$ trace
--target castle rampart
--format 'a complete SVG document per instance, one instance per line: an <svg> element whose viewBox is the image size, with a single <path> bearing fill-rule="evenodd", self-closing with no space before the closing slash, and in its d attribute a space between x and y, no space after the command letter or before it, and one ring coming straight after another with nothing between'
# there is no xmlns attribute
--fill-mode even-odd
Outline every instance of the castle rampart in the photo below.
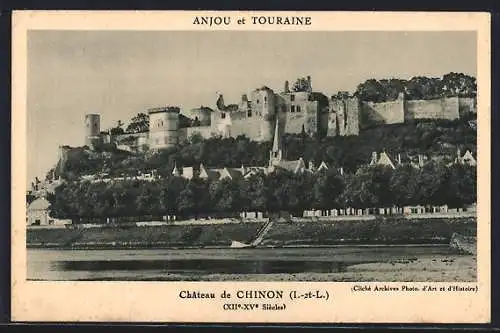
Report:
<svg viewBox="0 0 500 333"><path fill-rule="evenodd" d="M97 142L114 143L120 146L128 146L133 150L166 148L174 146L197 133L205 139L215 136L232 137L243 135L255 141L268 141L273 138L276 119L278 119L281 133L300 134L304 132L309 135L328 136L340 136L359 135L360 130L370 127L386 124L397 124L420 119L447 119L451 120L471 114L477 113L476 97L451 97L428 100L405 100L404 94L400 93L395 101L377 102L359 101L358 96L349 96L343 93L329 99L321 93L312 91L311 78L298 79L292 91L286 81L283 92L277 93L265 86L251 91L250 101L245 93L238 103L226 105L221 94L217 101L215 110L202 106L181 114L178 106L149 109L149 131L141 133L126 133L122 135L115 135L100 132L100 118L98 114L88 114L85 119L85 143L90 146Z"/></svg>
<svg viewBox="0 0 500 333"><path fill-rule="evenodd" d="M453 120L459 118L459 101L458 97L451 97L449 98L445 98L429 100L409 100L405 102L405 120L409 121L421 119L444 119Z"/></svg>
<svg viewBox="0 0 500 333"><path fill-rule="evenodd" d="M379 103L369 102L362 101L360 109L361 127L367 127L375 125L388 124L392 124L403 123L405 119L405 107L403 94L400 94L395 101L391 101Z"/></svg>

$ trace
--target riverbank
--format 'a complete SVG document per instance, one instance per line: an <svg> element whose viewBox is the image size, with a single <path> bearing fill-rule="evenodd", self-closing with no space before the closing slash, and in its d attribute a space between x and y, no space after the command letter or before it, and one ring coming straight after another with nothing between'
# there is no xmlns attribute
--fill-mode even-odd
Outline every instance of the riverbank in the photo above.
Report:
<svg viewBox="0 0 500 333"><path fill-rule="evenodd" d="M469 255L450 255L448 256L436 256L435 258L403 259L395 262L373 263L360 264L348 266L344 272L324 273L303 273L281 274L228 274L192 275L188 277L175 274L167 274L150 279L157 281L176 281L180 280L187 281L243 281L247 282L258 281L277 281L298 282L302 281L319 282L377 282L448 282L452 281L477 282L476 257Z"/></svg>
<svg viewBox="0 0 500 333"><path fill-rule="evenodd" d="M263 239L260 246L265 247L323 246L377 244L448 244L454 232L465 236L476 236L476 218L407 219L399 217L370 220L348 221L325 221L275 222ZM171 248L188 248L229 247L232 241L249 242L254 239L265 223L259 222L200 225L181 225L109 227L82 229L27 229L27 248L98 249Z"/></svg>

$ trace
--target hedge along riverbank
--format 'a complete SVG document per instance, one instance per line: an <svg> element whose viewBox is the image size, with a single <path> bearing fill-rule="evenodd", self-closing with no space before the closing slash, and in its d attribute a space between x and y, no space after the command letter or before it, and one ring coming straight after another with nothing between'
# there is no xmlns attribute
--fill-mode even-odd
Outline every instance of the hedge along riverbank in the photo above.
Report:
<svg viewBox="0 0 500 333"><path fill-rule="evenodd" d="M346 244L358 245L367 244L385 244L390 245L413 244L448 244L454 232L466 236L476 236L476 218L438 219L421 219L409 220L402 218L387 218L367 221L337 221L275 222L262 241L261 246L322 246ZM70 229L27 229L27 247L83 248L133 248L176 247L230 246L231 241L250 242L264 225L261 221L251 223L238 223L214 225L174 225L133 227L95 228L74 230Z"/></svg>

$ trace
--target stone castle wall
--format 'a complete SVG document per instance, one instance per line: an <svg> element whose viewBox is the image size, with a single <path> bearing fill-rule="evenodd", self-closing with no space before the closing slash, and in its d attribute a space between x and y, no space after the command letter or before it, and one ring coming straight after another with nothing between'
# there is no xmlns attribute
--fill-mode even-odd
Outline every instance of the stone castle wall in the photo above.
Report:
<svg viewBox="0 0 500 333"><path fill-rule="evenodd" d="M119 135L114 136L113 138L113 142L120 142L128 140L131 137L137 140L140 138L146 138L146 140L149 136L149 132L141 132L139 133L127 133Z"/></svg>
<svg viewBox="0 0 500 333"><path fill-rule="evenodd" d="M403 123L417 119L456 119L465 115L477 113L476 98L451 97L432 100L406 100L401 93L396 100L379 103L359 101L357 97L337 98L326 101L315 96L311 89L299 92L291 92L286 83L284 92L277 94L267 87L252 90L250 101L245 94L236 108L223 108L215 110L203 106L189 110L184 116L178 112L157 113L150 113L150 132L134 133L113 136L103 133L98 137L101 141L128 145L133 149L147 145L153 148L172 146L188 139L196 132L204 138L208 138L218 135L225 137L236 137L242 134L254 141L272 141L276 116L280 122L281 133L299 134L305 131L308 135L336 136L359 135L360 130L378 125ZM86 121L87 125L86 140L90 141L99 129L99 125L94 129L89 125L99 120L99 115L88 115ZM196 117L202 126L188 127Z"/></svg>
<svg viewBox="0 0 500 333"><path fill-rule="evenodd" d="M410 100L405 102L405 120L408 121L422 119L446 119L453 120L459 118L459 101L458 97L453 97L451 98L446 98L430 100Z"/></svg>
<svg viewBox="0 0 500 333"><path fill-rule="evenodd" d="M301 103L300 111L292 112L284 112L280 113L280 123L284 125L284 133L298 134L302 133L303 129L307 134L313 134L317 132L318 128L318 119L319 115L318 110L318 102L314 101L307 101Z"/></svg>
<svg viewBox="0 0 500 333"><path fill-rule="evenodd" d="M371 102L367 102L363 101L360 106L360 123L361 127L367 127L376 125L387 124L392 124L403 123L405 119L404 116L405 112L404 107L405 109L403 98L398 98L397 100L393 101L378 103Z"/></svg>
<svg viewBox="0 0 500 333"><path fill-rule="evenodd" d="M431 100L413 100L405 101L400 98L395 101L380 103L359 102L357 98L351 97L343 100L337 99L331 100L328 112L318 112L317 101L298 101L297 105L301 105L300 112L292 112L277 104L281 133L301 134L303 130L308 134L313 134L319 131L327 136L336 136L359 135L360 129L376 125L401 123L421 119L447 119L452 120L464 115L477 112L475 98L460 98L456 97ZM226 118L222 119L221 112L211 112L211 126L204 126L181 128L177 131L179 142L189 139L193 134L197 133L206 139L219 135L223 137L235 137L243 135L255 141L270 141L273 136L275 119L267 120L253 112L250 114L246 111L226 113ZM124 134L114 137L113 141L117 143L126 142L132 137L137 141L128 145L133 147L138 146L149 141L149 132Z"/></svg>
<svg viewBox="0 0 500 333"><path fill-rule="evenodd" d="M477 99L472 97L459 97L458 101L459 103L459 116L461 117L465 116L469 114L473 114L477 113Z"/></svg>
<svg viewBox="0 0 500 333"><path fill-rule="evenodd" d="M477 113L477 106L475 98L452 97L428 100L405 100L400 96L397 100L382 103L364 102L360 103L359 117L358 122L360 128L364 128L384 124L394 124L423 119L441 119L454 120L469 114ZM356 122L353 116L352 125Z"/></svg>
<svg viewBox="0 0 500 333"><path fill-rule="evenodd" d="M327 119L326 132L326 136L338 136L336 135L342 136L346 134L344 132L345 128L344 124L345 112L345 105L343 100L338 99L334 99L330 101L330 106ZM325 121L325 117L321 117L323 122ZM324 125L324 123L321 124Z"/></svg>

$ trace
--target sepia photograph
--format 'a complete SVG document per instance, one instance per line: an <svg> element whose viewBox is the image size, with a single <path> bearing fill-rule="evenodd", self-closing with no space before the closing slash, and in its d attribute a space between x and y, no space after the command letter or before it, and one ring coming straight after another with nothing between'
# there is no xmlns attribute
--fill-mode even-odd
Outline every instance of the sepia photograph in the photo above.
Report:
<svg viewBox="0 0 500 333"><path fill-rule="evenodd" d="M113 280L402 281L476 281L476 155L476 93L477 39L475 32L233 32L55 31L29 31L28 36L28 151L27 226L28 280Z"/></svg>
<svg viewBox="0 0 500 333"><path fill-rule="evenodd" d="M488 322L490 294L490 85L489 16L478 13L221 12L49 12L19 12L13 21L13 107L12 308L14 320L28 321L389 323L406 322L451 323Z"/></svg>

